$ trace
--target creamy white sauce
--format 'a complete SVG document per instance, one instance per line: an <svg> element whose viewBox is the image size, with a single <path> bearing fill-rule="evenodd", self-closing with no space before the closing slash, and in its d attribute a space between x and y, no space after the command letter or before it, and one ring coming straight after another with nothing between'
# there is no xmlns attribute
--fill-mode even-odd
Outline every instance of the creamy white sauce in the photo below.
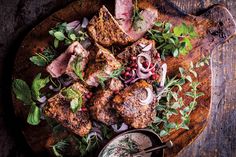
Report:
<svg viewBox="0 0 236 157"><path fill-rule="evenodd" d="M117 138L106 147L100 156L101 157L119 157L123 156L128 157L135 157L131 155L133 154L132 153L128 153L130 150L128 145L126 141L128 140L132 142L130 143L133 143L136 149L132 149L131 152L132 150L136 150L140 151L152 146L152 143L150 138L144 134L140 133L130 133L126 134ZM151 154L153 153L148 153L144 155L141 156L144 157L151 157ZM127 150L128 148L128 152ZM138 157L137 155L136 157Z"/></svg>

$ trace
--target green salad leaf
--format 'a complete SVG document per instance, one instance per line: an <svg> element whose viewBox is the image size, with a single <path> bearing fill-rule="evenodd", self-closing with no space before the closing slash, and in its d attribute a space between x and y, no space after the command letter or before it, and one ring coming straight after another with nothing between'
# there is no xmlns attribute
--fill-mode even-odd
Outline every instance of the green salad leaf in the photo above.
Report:
<svg viewBox="0 0 236 157"><path fill-rule="evenodd" d="M38 66L42 67L45 66L53 60L55 56L55 50L54 50L51 48L45 48L42 53L38 52L40 53L35 53L35 55L29 58L31 62Z"/></svg>
<svg viewBox="0 0 236 157"><path fill-rule="evenodd" d="M62 94L66 99L70 100L70 107L73 112L77 112L82 106L83 101L82 96L82 94L78 91L73 89L73 88L70 87L62 90Z"/></svg>
<svg viewBox="0 0 236 157"><path fill-rule="evenodd" d="M39 100L41 95L40 92L41 89L45 87L50 80L49 81L49 77L43 78L45 79L41 78L41 73L39 73L34 79L32 85L32 91L33 97L37 100Z"/></svg>
<svg viewBox="0 0 236 157"><path fill-rule="evenodd" d="M33 101L31 96L31 92L29 87L26 82L20 79L15 79L12 84L12 88L15 94L17 99L21 100L25 105L32 105Z"/></svg>
<svg viewBox="0 0 236 157"><path fill-rule="evenodd" d="M32 125L38 125L40 122L41 112L38 106L34 105L36 104L34 102L31 106L29 113L28 112L27 122Z"/></svg>

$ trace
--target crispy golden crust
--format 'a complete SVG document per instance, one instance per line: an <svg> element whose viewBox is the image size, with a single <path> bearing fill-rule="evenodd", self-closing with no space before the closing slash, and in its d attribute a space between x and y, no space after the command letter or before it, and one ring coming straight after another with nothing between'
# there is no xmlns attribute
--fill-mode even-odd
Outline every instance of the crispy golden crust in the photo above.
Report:
<svg viewBox="0 0 236 157"><path fill-rule="evenodd" d="M88 111L78 111L75 113L74 113L71 111L69 102L59 93L60 94L57 94L48 100L48 104L44 107L43 111L46 116L54 119L58 122L62 124L63 126L67 128L74 133L80 136L84 136L88 134L92 126L91 122L89 118L89 114ZM88 93L88 90L78 83L76 83L71 86L74 90L78 90L83 94ZM83 97L83 106L86 100Z"/></svg>
<svg viewBox="0 0 236 157"><path fill-rule="evenodd" d="M90 107L90 112L92 116L95 120L100 121L108 125L110 125L114 124L118 122L118 116L116 112L112 107L112 105L110 101L112 97L113 93L111 90L102 90L98 92L97 91L96 95L93 100L91 104L94 105Z"/></svg>
<svg viewBox="0 0 236 157"><path fill-rule="evenodd" d="M94 16L89 23L88 28L88 32L90 36L94 39L94 41L106 47L110 46L113 44L127 45L129 43L133 41L133 39L127 34L124 31L119 25L117 21L113 18L111 14L104 5L100 10L99 12L99 16Z"/></svg>
<svg viewBox="0 0 236 157"><path fill-rule="evenodd" d="M155 95L151 104L147 105L141 105L138 99L140 98L145 99L147 96L144 89L145 88L147 87L152 89L152 86L145 81L143 80L142 80L126 88L114 97L113 102L115 102L114 107L120 115L121 115L125 122L135 128L144 128L151 124L154 120L156 113L155 107L156 105L156 100Z"/></svg>

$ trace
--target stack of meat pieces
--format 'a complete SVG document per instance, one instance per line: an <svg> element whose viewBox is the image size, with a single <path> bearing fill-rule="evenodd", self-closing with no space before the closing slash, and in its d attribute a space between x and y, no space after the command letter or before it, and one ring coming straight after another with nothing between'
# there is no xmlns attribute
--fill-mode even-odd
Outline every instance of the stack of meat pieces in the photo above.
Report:
<svg viewBox="0 0 236 157"><path fill-rule="evenodd" d="M141 15L145 25L141 30L137 30L132 27L133 5L134 7L132 0L116 0L115 19L104 5L100 10L98 16L94 16L89 23L87 29L89 35L94 42L94 51L86 50L79 42L75 42L70 45L67 50L52 62L47 68L52 77L57 78L65 74L70 76L75 81L72 85L68 87L82 94L83 108L89 107L85 110L79 110L75 113L71 111L69 102L61 92L57 94L48 100L48 104L44 108L44 113L47 117L52 118L74 133L80 136L83 136L89 133L92 126L91 123L91 118L109 125L115 124L122 120L126 123L135 128L144 128L153 122L156 113L155 108L156 100L151 84L143 80L141 80L129 86L125 87L121 80L110 77L113 72L129 62L130 55L137 55L143 50L146 54L147 52L156 63L160 61L156 59L158 54L155 49L155 45L154 41L144 39L140 39L153 25L157 17L157 11L151 7L141 10L140 15ZM116 56L111 53L108 49L104 48L114 44L119 45L127 45L137 40L139 41L128 47L122 52ZM89 101L86 96L93 88L98 88ZM102 77L105 81L105 89L99 86ZM79 77L75 68L79 68L79 72L85 74ZM149 99L149 101L144 101L145 99ZM87 107L89 103L91 106Z"/></svg>

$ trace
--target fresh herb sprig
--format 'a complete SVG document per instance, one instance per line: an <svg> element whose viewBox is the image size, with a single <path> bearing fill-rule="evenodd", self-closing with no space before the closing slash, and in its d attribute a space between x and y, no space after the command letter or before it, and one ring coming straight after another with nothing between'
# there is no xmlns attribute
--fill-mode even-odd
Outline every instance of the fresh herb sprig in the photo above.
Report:
<svg viewBox="0 0 236 157"><path fill-rule="evenodd" d="M40 73L34 78L31 89L30 88L26 82L20 79L15 79L12 84L12 88L14 93L15 93L17 99L21 101L26 105L30 106L30 108L27 119L27 122L32 125L38 125L40 122L41 112L39 108L36 104L37 101L39 101L41 94L40 90L46 86L49 81L49 77L43 78L41 78L41 73Z"/></svg>
<svg viewBox="0 0 236 157"><path fill-rule="evenodd" d="M200 83L198 82L193 82L191 75L191 74L195 77L197 77L197 73L194 70L194 66L192 62L191 62L188 70L184 70L183 68L179 68L181 78L177 79L175 77L171 79L167 79L166 85L165 86L159 94L159 97L162 97L158 103L157 108L156 108L158 113L155 120L153 124L149 126L152 129L160 134L160 136L164 136L168 135L171 131L177 130L181 128L185 129L189 129L188 125L190 122L190 115L191 113L195 108L197 104L197 98L198 98L204 95L204 93L200 92L197 91L197 87L198 87ZM179 96L178 92L182 90L182 86L186 83L187 80L190 84L188 85L191 87L190 91L186 91L185 95L192 98L192 101L188 104L184 104L183 98ZM169 120L172 115L181 115L181 121L180 123L174 122ZM176 90L176 87L178 87L178 90Z"/></svg>
<svg viewBox="0 0 236 157"><path fill-rule="evenodd" d="M48 64L54 59L55 55L55 50L51 48L46 48L41 52L43 53L39 52L35 53L35 55L31 57L30 56L30 61L36 65L39 66L46 66Z"/></svg>
<svg viewBox="0 0 236 157"><path fill-rule="evenodd" d="M48 33L54 37L54 47L57 48L58 48L60 42L64 42L65 45L68 45L75 41L83 41L88 37L87 33L82 30L76 31L76 33L74 29L68 29L67 24L66 22L63 23L57 24L57 26L53 28L49 31L50 32Z"/></svg>
<svg viewBox="0 0 236 157"><path fill-rule="evenodd" d="M52 148L53 152L56 157L63 157L62 152L69 146L68 141L63 139L64 140L61 140L52 146Z"/></svg>
<svg viewBox="0 0 236 157"><path fill-rule="evenodd" d="M202 67L206 65L210 65L210 60L211 58L209 54L208 56L202 55L201 59L197 62L195 66L196 66L196 68Z"/></svg>
<svg viewBox="0 0 236 157"><path fill-rule="evenodd" d="M165 56L169 55L173 55L174 57L178 57L180 54L185 55L192 49L191 39L197 36L197 34L195 31L193 26L189 26L184 23L175 27L172 29L172 23L156 22L155 25L157 29L152 29L148 31L148 37L151 39L156 41L158 46L157 45L157 50L161 51L161 55L162 59L165 59Z"/></svg>
<svg viewBox="0 0 236 157"><path fill-rule="evenodd" d="M80 109L81 109L83 102L83 97L82 99L83 95L77 90L72 89L74 88L69 87L64 89L63 89L61 93L62 93L63 96L70 101L70 106L71 110L75 113L76 112Z"/></svg>
<svg viewBox="0 0 236 157"><path fill-rule="evenodd" d="M77 77L78 75L79 79L83 81L84 83L83 72L81 68L81 60L83 59L79 58L77 60L72 63L72 68L76 75Z"/></svg>
<svg viewBox="0 0 236 157"><path fill-rule="evenodd" d="M121 74L124 69L123 65L122 67L119 68L115 70L110 74L108 75L110 76L105 76L107 77L100 75L98 75L97 77L99 84L103 87L101 88L105 88L105 81L106 81L111 78L118 78Z"/></svg>

